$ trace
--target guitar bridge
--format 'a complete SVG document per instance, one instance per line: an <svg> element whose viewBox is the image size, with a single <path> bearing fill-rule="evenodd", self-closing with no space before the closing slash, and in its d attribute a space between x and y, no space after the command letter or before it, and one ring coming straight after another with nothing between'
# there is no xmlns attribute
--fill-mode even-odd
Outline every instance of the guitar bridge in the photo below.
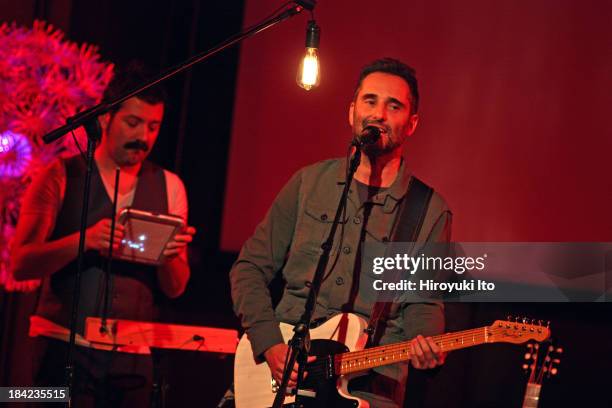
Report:
<svg viewBox="0 0 612 408"><path fill-rule="evenodd" d="M297 391L297 395L299 396L303 396L313 398L317 397L316 396L316 392L312 390L306 389L298 389ZM271 380L271 388L273 393L277 393L280 386L280 384L276 382L276 381L273 377ZM290 395L295 395L296 393L295 388L287 388L287 394Z"/></svg>

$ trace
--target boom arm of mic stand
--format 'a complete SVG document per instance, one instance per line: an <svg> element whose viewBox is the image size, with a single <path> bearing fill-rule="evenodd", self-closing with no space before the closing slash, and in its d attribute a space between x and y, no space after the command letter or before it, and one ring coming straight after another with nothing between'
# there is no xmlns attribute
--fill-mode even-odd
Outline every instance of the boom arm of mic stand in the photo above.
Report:
<svg viewBox="0 0 612 408"><path fill-rule="evenodd" d="M101 103L75 115L67 119L67 124L55 129L43 136L43 140L47 145L60 138L69 132L81 126L85 123L109 111L126 100L168 79L209 58L223 50L247 38L255 35L301 12L304 9L313 10L316 1L312 0L301 0L295 2L292 6L283 12L231 37L209 50L194 56L183 62L168 69L144 84L110 101Z"/></svg>

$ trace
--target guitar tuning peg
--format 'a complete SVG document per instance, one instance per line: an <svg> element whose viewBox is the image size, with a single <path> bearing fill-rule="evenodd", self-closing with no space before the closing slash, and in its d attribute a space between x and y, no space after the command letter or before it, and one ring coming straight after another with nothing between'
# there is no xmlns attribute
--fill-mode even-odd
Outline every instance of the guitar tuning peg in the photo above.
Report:
<svg viewBox="0 0 612 408"><path fill-rule="evenodd" d="M541 326L542 326L542 320L538 320L538 325Z"/></svg>
<svg viewBox="0 0 612 408"><path fill-rule="evenodd" d="M535 320L533 317L531 320L531 323L529 324L534 325L535 324Z"/></svg>
<svg viewBox="0 0 612 408"><path fill-rule="evenodd" d="M549 328L550 328L550 320L548 320L547 323L546 327Z"/></svg>
<svg viewBox="0 0 612 408"><path fill-rule="evenodd" d="M534 345L532 343L528 343L530 344L527 344L527 348L531 350L532 348L533 350Z"/></svg>
<svg viewBox="0 0 612 408"><path fill-rule="evenodd" d="M556 353L561 354L563 353L563 348L560 347L556 349Z"/></svg>
<svg viewBox="0 0 612 408"><path fill-rule="evenodd" d="M523 364L522 368L525 370L528 370L529 366L528 364Z"/></svg>
<svg viewBox="0 0 612 408"><path fill-rule="evenodd" d="M508 314L506 318L507 321L512 321L513 317L511 314Z"/></svg>
<svg viewBox="0 0 612 408"><path fill-rule="evenodd" d="M531 355L533 354L529 353L525 353L524 358L526 360L527 360L531 359Z"/></svg>
<svg viewBox="0 0 612 408"><path fill-rule="evenodd" d="M556 375L558 372L557 368L552 368L550 372L551 375Z"/></svg>
<svg viewBox="0 0 612 408"><path fill-rule="evenodd" d="M551 345L548 347L548 351L551 352L554 350L554 346Z"/></svg>
<svg viewBox="0 0 612 408"><path fill-rule="evenodd" d="M560 359L553 359L553 363L555 364L559 364L560 363Z"/></svg>
<svg viewBox="0 0 612 408"><path fill-rule="evenodd" d="M539 350L540 345L536 343L534 346L536 350Z"/></svg>
<svg viewBox="0 0 612 408"><path fill-rule="evenodd" d="M528 319L525 317L522 318L522 323L525 324L526 324Z"/></svg>

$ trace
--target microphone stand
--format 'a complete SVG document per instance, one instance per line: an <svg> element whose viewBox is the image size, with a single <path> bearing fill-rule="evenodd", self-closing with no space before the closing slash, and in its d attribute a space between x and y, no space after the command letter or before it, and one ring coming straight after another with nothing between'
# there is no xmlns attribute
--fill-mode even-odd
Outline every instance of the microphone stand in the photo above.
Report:
<svg viewBox="0 0 612 408"><path fill-rule="evenodd" d="M114 235L116 226L116 218L118 199L118 195L120 176L120 169L118 166L115 171L115 185L113 197L113 202L111 218L110 243L106 263L106 267L104 273L105 279L103 307L101 323L99 330L101 334L108 334L109 332L107 325L107 320L109 307L110 295L112 292L112 287L113 281L111 271L113 256Z"/></svg>
<svg viewBox="0 0 612 408"><path fill-rule="evenodd" d="M302 379L308 355L310 344L310 324L316 305L316 301L329 260L330 254L333 247L333 242L340 220L341 215L346 205L349 190L355 173L361 161L361 149L365 143L354 139L350 144L356 147L355 152L350 162L345 183L331 228L327 238L321 246L323 252L320 256L312 282L306 284L310 287L305 305L305 309L298 323L294 328L294 335L289 342L290 354L286 362L281 384L276 393L272 408L281 408L284 402L288 382L296 360L298 364L298 377L295 389L296 399L296 407L300 406L297 401L299 386Z"/></svg>
<svg viewBox="0 0 612 408"><path fill-rule="evenodd" d="M47 144L51 143L77 128L81 126L85 128L88 140L86 157L87 165L79 234L79 245L77 259L77 271L75 275L74 290L70 326L70 333L66 367L66 384L69 388L68 408L72 406L72 393L74 377L74 359L73 355L76 335L76 327L80 294L80 285L83 266L91 180L94 158L94 152L96 144L101 138L101 129L97 120L98 116L108 112L128 99L135 96L148 89L175 76L196 64L206 60L223 50L263 31L300 13L305 9L313 10L316 4L316 0L296 0L283 11L231 37L209 50L194 56L179 64L164 71L157 76L138 87L112 100L103 102L77 114L67 119L67 124L56 129L43 136L43 141Z"/></svg>
<svg viewBox="0 0 612 408"><path fill-rule="evenodd" d="M75 276L74 291L71 313L69 343L66 360L65 373L66 384L69 388L68 393L68 407L72 407L72 389L74 378L74 359L73 355L76 335L76 325L78 317L78 306L80 298L80 287L81 273L83 269L85 241L91 185L91 179L93 171L94 159L94 153L96 145L100 140L102 132L97 117L84 123L84 128L87 135L86 166L86 170L83 195L83 204L81 213L77 263L77 272Z"/></svg>

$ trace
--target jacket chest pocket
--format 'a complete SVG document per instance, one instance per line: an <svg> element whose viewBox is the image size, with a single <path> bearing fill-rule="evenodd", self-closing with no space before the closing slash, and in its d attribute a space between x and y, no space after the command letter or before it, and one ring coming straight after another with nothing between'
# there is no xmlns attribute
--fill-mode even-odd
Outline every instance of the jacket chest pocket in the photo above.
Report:
<svg viewBox="0 0 612 408"><path fill-rule="evenodd" d="M390 242L393 238L394 226L398 219L398 209L397 202L388 197L384 205L374 205L369 212L366 228L367 235L365 240L369 241L385 243ZM396 204L387 204L387 202L394 203Z"/></svg>
<svg viewBox="0 0 612 408"><path fill-rule="evenodd" d="M322 245L327 238L331 229L336 210L320 203L306 203L299 218L294 235L294 242L292 248L294 252L318 256L322 253ZM338 237L342 225L347 220L341 220L336 233Z"/></svg>

